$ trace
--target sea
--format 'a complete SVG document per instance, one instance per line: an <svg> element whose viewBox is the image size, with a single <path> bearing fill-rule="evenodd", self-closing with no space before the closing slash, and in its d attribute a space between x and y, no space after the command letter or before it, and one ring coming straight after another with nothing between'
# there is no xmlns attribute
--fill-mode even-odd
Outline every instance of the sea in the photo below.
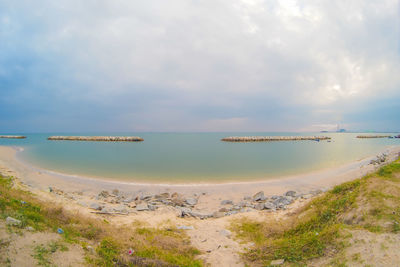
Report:
<svg viewBox="0 0 400 267"><path fill-rule="evenodd" d="M214 183L242 181L257 181L306 173L336 167L377 154L392 146L400 145L400 139L381 138L377 139L356 139L357 133L288 133L284 132L246 133L241 132L223 133L80 133L45 133L25 134L27 139L0 139L0 145L12 146L22 148L17 154L18 159L26 164L59 173L122 181L156 183L160 182L175 183ZM317 136L331 136L331 141L293 141L238 143L222 142L221 138L229 136L297 136L296 135ZM46 138L52 135L90 135L139 136L144 138L144 142L101 142L79 141L50 141Z"/></svg>

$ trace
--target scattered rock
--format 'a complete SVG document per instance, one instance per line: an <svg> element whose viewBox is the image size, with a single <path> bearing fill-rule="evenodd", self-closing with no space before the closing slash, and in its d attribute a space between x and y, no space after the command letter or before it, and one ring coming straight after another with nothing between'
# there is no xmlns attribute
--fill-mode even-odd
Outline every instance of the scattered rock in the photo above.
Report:
<svg viewBox="0 0 400 267"><path fill-rule="evenodd" d="M120 205L116 207L114 207L114 212L123 213L128 213L127 208L125 206L121 205Z"/></svg>
<svg viewBox="0 0 400 267"><path fill-rule="evenodd" d="M182 230L192 230L195 228L192 226L179 225L178 224L177 229Z"/></svg>
<svg viewBox="0 0 400 267"><path fill-rule="evenodd" d="M287 191L285 194L285 196L295 197L296 196L296 192L294 191Z"/></svg>
<svg viewBox="0 0 400 267"><path fill-rule="evenodd" d="M226 213L217 211L213 213L212 216L212 217L216 218L220 218L226 215L224 214Z"/></svg>
<svg viewBox="0 0 400 267"><path fill-rule="evenodd" d="M261 201L266 199L264 195L264 193L265 192L261 191L257 193L253 196L253 200L256 201Z"/></svg>
<svg viewBox="0 0 400 267"><path fill-rule="evenodd" d="M274 260L270 262L270 265L273 266L282 265L283 264L285 260L283 259L277 259L279 260Z"/></svg>
<svg viewBox="0 0 400 267"><path fill-rule="evenodd" d="M266 209L273 210L271 209L276 209L276 205L274 203L270 202L265 202L264 204L264 208Z"/></svg>
<svg viewBox="0 0 400 267"><path fill-rule="evenodd" d="M104 191L104 190L100 192L98 196L104 198L106 198L110 196L109 192L108 191Z"/></svg>
<svg viewBox="0 0 400 267"><path fill-rule="evenodd" d="M7 217L6 220L6 224L8 225L17 226L21 225L22 222L19 220L11 217Z"/></svg>
<svg viewBox="0 0 400 267"><path fill-rule="evenodd" d="M231 205L234 203L230 200L223 200L222 202L221 200L221 205Z"/></svg>
<svg viewBox="0 0 400 267"><path fill-rule="evenodd" d="M118 196L120 192L119 191L118 189L114 189L112 192L113 195Z"/></svg>
<svg viewBox="0 0 400 267"><path fill-rule="evenodd" d="M309 199L313 197L313 195L311 194L305 194L304 196L303 194L301 198L304 199Z"/></svg>
<svg viewBox="0 0 400 267"><path fill-rule="evenodd" d="M102 208L103 207L96 202L92 202L94 203L91 203L89 207L92 209L97 210L101 210Z"/></svg>
<svg viewBox="0 0 400 267"><path fill-rule="evenodd" d="M197 199L193 198L189 198L184 201L189 205L193 206L197 204L198 200L197 202Z"/></svg>
<svg viewBox="0 0 400 267"><path fill-rule="evenodd" d="M258 210L263 210L264 208L264 203L259 203L255 205L255 209Z"/></svg>
<svg viewBox="0 0 400 267"><path fill-rule="evenodd" d="M136 210L138 211L142 211L149 210L148 204L144 202L140 203L136 205Z"/></svg>

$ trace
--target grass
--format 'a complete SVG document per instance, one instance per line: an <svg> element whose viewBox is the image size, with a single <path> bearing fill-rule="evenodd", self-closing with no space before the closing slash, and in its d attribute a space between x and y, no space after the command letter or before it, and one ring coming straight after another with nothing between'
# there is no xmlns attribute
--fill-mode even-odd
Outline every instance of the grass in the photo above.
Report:
<svg viewBox="0 0 400 267"><path fill-rule="evenodd" d="M88 248L86 257L87 263L94 266L114 266L118 263L122 266L133 266L136 257L142 260L150 259L159 264L170 264L182 266L202 266L202 262L194 258L201 252L192 247L187 236L183 231L174 229L150 228L134 224L123 227L117 227L104 220L89 217L67 211L56 204L39 200L29 192L16 188L13 178L0 176L0 218L5 220L8 216L21 220L21 225L10 227L15 231L21 231L28 226L32 227L37 231L48 231L57 232L58 227L63 229L63 242L80 244L84 249L90 245L95 247L95 254L90 254ZM48 256L62 248L59 244L50 246L37 246L34 250L34 257L42 266L52 266ZM128 257L127 253L129 248L133 248L135 252L133 256Z"/></svg>
<svg viewBox="0 0 400 267"><path fill-rule="evenodd" d="M283 259L287 262L297 265L303 265L311 260L328 255L337 254L346 246L346 229L363 229L373 232L389 232L396 233L400 231L400 162L398 160L381 168L376 173L340 185L313 200L307 205L287 218L278 221L272 220L260 222L246 219L242 219L233 222L232 229L237 233L237 237L246 242L253 242L254 246L243 254L243 258L250 265L269 265L271 260L278 259ZM336 260L332 265L339 266L345 264L342 260Z"/></svg>

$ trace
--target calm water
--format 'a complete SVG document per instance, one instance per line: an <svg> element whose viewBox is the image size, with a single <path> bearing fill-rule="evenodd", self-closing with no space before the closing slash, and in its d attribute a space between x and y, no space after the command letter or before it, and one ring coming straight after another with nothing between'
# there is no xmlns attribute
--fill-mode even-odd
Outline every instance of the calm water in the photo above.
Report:
<svg viewBox="0 0 400 267"><path fill-rule="evenodd" d="M86 142L64 141L46 141L47 137L53 134L28 134L28 139L20 140L0 139L0 145L8 145L21 146L25 149L19 156L25 161L36 166L59 172L131 181L168 182L186 182L252 180L258 180L272 177L283 176L337 166L375 154L392 145L400 145L400 139L357 139L355 133L308 133L303 135L325 135L333 137L332 142L298 141L247 143L228 143L219 141L222 137L231 136L264 135L302 135L292 133L124 133L123 135L135 135L143 137L146 141L138 143ZM99 133L84 135L108 135Z"/></svg>

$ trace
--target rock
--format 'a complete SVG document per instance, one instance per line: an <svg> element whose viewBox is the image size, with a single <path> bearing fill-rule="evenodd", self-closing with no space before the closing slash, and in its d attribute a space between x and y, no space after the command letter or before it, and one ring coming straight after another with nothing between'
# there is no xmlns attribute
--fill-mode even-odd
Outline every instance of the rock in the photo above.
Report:
<svg viewBox="0 0 400 267"><path fill-rule="evenodd" d="M255 209L258 210L263 210L264 208L264 203L259 203L255 205Z"/></svg>
<svg viewBox="0 0 400 267"><path fill-rule="evenodd" d="M149 210L154 211L159 207L156 205L148 205Z"/></svg>
<svg viewBox="0 0 400 267"><path fill-rule="evenodd" d="M270 262L270 265L273 266L282 265L283 264L285 260L283 259L277 259L279 260L274 260Z"/></svg>
<svg viewBox="0 0 400 267"><path fill-rule="evenodd" d="M234 203L230 200L223 200L222 202L221 200L221 205L231 205Z"/></svg>
<svg viewBox="0 0 400 267"><path fill-rule="evenodd" d="M114 189L112 192L113 195L118 196L120 192L119 191L118 189Z"/></svg>
<svg viewBox="0 0 400 267"><path fill-rule="evenodd" d="M120 205L116 207L114 207L114 211L120 213L126 213L128 212L126 207L124 205Z"/></svg>
<svg viewBox="0 0 400 267"><path fill-rule="evenodd" d="M184 201L189 205L193 206L197 204L198 200L197 202L197 199L193 198L189 198Z"/></svg>
<svg viewBox="0 0 400 267"><path fill-rule="evenodd" d="M214 218L220 218L226 215L224 214L226 213L217 211L213 213L212 216Z"/></svg>
<svg viewBox="0 0 400 267"><path fill-rule="evenodd" d="M222 208L221 209L220 207L219 212L227 212L231 210L224 207Z"/></svg>
<svg viewBox="0 0 400 267"><path fill-rule="evenodd" d="M239 211L235 210L234 210L227 212L226 215L227 216L233 215L239 213Z"/></svg>
<svg viewBox="0 0 400 267"><path fill-rule="evenodd" d="M102 208L103 207L96 202L92 202L94 203L91 203L89 207L92 209L97 210L101 210Z"/></svg>
<svg viewBox="0 0 400 267"><path fill-rule="evenodd" d="M265 192L261 191L257 193L253 196L253 200L256 201L264 200L266 199L264 195L264 193Z"/></svg>
<svg viewBox="0 0 400 267"><path fill-rule="evenodd" d="M142 211L149 210L148 204L144 202L137 204L136 209L138 211Z"/></svg>
<svg viewBox="0 0 400 267"><path fill-rule="evenodd" d="M266 209L273 210L271 209L276 209L276 205L274 203L270 202L265 202L264 204L264 208Z"/></svg>
<svg viewBox="0 0 400 267"><path fill-rule="evenodd" d="M310 191L310 194L315 195L321 194L322 192L322 190L318 189L316 190L314 190Z"/></svg>
<svg viewBox="0 0 400 267"><path fill-rule="evenodd" d="M150 194L143 194L140 198L140 200L148 200L152 198L154 196Z"/></svg>
<svg viewBox="0 0 400 267"><path fill-rule="evenodd" d="M244 200L250 200L253 199L249 196L246 196L245 195Z"/></svg>
<svg viewBox="0 0 400 267"><path fill-rule="evenodd" d="M270 199L273 199L274 200L279 198L281 196L274 195L270 197L272 198Z"/></svg>
<svg viewBox="0 0 400 267"><path fill-rule="evenodd" d="M172 199L171 201L174 206L183 206L185 202L182 198L175 197L177 198L172 198Z"/></svg>
<svg viewBox="0 0 400 267"><path fill-rule="evenodd" d="M174 192L171 196L171 198L178 198L179 196L180 195L176 192Z"/></svg>
<svg viewBox="0 0 400 267"><path fill-rule="evenodd" d="M104 190L100 192L98 196L102 198L106 198L110 196L109 192L108 191L104 191Z"/></svg>
<svg viewBox="0 0 400 267"><path fill-rule="evenodd" d="M87 246L86 248L89 253L94 255L95 253L95 249L91 246Z"/></svg>
<svg viewBox="0 0 400 267"><path fill-rule="evenodd" d="M179 217L190 216L191 209L187 207L178 207L180 206L176 207L178 209L180 213L179 212Z"/></svg>
<svg viewBox="0 0 400 267"><path fill-rule="evenodd" d="M305 194L304 196L303 194L301 198L304 199L309 199L313 197L313 195L311 194Z"/></svg>
<svg viewBox="0 0 400 267"><path fill-rule="evenodd" d="M52 187L48 187L48 192L51 192L49 193L53 192L53 188Z"/></svg>
<svg viewBox="0 0 400 267"><path fill-rule="evenodd" d="M21 225L22 222L19 220L11 217L7 217L6 220L6 224L8 225L17 226Z"/></svg>
<svg viewBox="0 0 400 267"><path fill-rule="evenodd" d="M228 229L224 229L220 231L219 231L221 235L226 236L224 237L230 238L232 234L231 231L227 230Z"/></svg>
<svg viewBox="0 0 400 267"><path fill-rule="evenodd" d="M285 194L285 196L295 197L296 196L296 192L294 191L287 191Z"/></svg>
<svg viewBox="0 0 400 267"><path fill-rule="evenodd" d="M242 208L240 206L236 205L235 204L232 208L232 210L239 210Z"/></svg>
<svg viewBox="0 0 400 267"><path fill-rule="evenodd" d="M203 219L209 218L212 217L212 214L198 212L192 211L187 214L189 215L196 218Z"/></svg>
<svg viewBox="0 0 400 267"><path fill-rule="evenodd" d="M106 206L102 208L101 211L101 212L106 213L110 213L110 214L114 212L114 209L108 206Z"/></svg>
<svg viewBox="0 0 400 267"><path fill-rule="evenodd" d="M177 229L182 230L192 230L195 228L192 226L179 225L178 224Z"/></svg>
<svg viewBox="0 0 400 267"><path fill-rule="evenodd" d="M26 230L30 231L34 231L34 228L30 226L29 226L25 228L27 229Z"/></svg>
<svg viewBox="0 0 400 267"><path fill-rule="evenodd" d="M165 193L155 195L155 198L158 199L166 199L170 197L170 194L167 192Z"/></svg>

